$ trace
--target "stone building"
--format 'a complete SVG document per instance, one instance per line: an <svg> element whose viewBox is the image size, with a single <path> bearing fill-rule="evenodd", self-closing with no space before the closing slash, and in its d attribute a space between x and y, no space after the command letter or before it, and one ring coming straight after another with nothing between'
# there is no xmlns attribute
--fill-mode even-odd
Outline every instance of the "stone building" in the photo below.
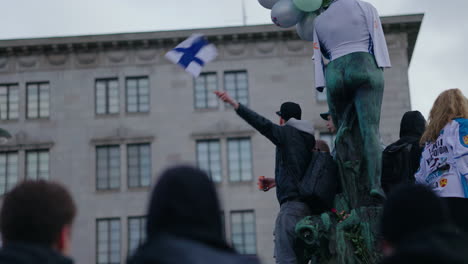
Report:
<svg viewBox="0 0 468 264"><path fill-rule="evenodd" d="M211 91L228 90L242 102L274 121L278 119L275 112L283 101L295 101L301 104L304 118L314 123L317 138L333 141L318 113L327 111L326 97L315 92L311 44L300 40L293 29L280 29L270 25L172 31L32 39L0 40L0 125L15 136L7 145L0 145L0 190L2 194L24 178L45 178L61 182L70 188L78 204L79 213L74 226L72 253L78 263L123 263L127 255L144 237L145 211L149 192L159 173L167 166L182 163L192 163L209 170L221 197L226 238L240 253L257 255L266 263L273 263L273 227L279 206L273 191L265 193L256 188L256 178L261 175L272 177L274 173L274 146L236 116L232 109L216 100ZM383 142L389 143L398 137L399 124L402 113L411 109L408 79L408 69L423 15L384 17L383 22L393 67L385 71L386 85L382 114L381 131ZM164 59L164 53L194 32L204 33L219 49L219 58L205 67L203 74L196 80L179 68Z"/></svg>

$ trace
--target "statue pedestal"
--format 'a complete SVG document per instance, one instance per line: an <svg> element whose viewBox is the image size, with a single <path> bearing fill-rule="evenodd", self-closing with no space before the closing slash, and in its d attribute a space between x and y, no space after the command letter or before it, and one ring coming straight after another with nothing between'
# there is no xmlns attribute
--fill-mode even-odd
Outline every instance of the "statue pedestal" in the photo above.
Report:
<svg viewBox="0 0 468 264"><path fill-rule="evenodd" d="M303 263L307 263L308 260L312 259L312 263L335 263L344 264L379 263L380 255L377 237L379 221L382 211L382 206L375 206L363 207L365 206L347 211L336 210L324 213L319 216L311 216L307 217L298 223L296 227L296 231L301 243L305 244L305 250L301 253L305 256Z"/></svg>

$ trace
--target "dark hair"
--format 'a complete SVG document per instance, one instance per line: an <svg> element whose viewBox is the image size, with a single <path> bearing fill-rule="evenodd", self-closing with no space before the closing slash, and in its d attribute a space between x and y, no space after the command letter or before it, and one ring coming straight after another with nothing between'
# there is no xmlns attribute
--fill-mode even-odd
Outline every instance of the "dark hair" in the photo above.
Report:
<svg viewBox="0 0 468 264"><path fill-rule="evenodd" d="M61 184L43 180L36 181L25 181L18 185L5 195L3 206L0 212L0 229L3 241L6 244L10 242L23 242L43 245L48 247L52 246L59 236L64 226L71 224L76 214L76 206L69 192Z"/></svg>
<svg viewBox="0 0 468 264"><path fill-rule="evenodd" d="M214 184L209 178L207 174L199 169L190 166L183 165L170 168L163 172L158 182L152 192L147 217L147 239L152 240L162 233L170 234L175 236L200 242L217 248L228 249L229 247L225 241L222 231L222 225L220 213L220 205Z"/></svg>
<svg viewBox="0 0 468 264"><path fill-rule="evenodd" d="M429 189L422 185L406 184L398 187L390 193L384 205L381 226L381 231L385 240L396 245L406 238L415 233L428 231L432 229L450 225L448 210L446 204L434 193Z"/></svg>

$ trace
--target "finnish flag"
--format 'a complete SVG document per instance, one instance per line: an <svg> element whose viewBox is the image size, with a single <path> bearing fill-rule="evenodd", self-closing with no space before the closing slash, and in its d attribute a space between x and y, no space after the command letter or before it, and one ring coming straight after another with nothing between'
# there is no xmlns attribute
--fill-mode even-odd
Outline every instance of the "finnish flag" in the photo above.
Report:
<svg viewBox="0 0 468 264"><path fill-rule="evenodd" d="M218 53L216 47L212 44L210 44L202 34L194 34L178 45L173 49L167 53L166 53L165 57L172 62L179 65L185 69L185 71L191 73L194 77L198 77L202 70L203 66L207 63L213 61L217 57Z"/></svg>

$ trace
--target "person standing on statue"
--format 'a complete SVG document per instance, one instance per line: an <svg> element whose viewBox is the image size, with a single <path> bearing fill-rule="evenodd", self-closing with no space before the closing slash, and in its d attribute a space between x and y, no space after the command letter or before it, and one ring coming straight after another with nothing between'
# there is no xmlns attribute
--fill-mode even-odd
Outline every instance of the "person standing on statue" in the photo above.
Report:
<svg viewBox="0 0 468 264"><path fill-rule="evenodd" d="M216 91L215 94L223 101L233 106L237 114L258 131L272 142L276 147L275 179L267 178L262 176L258 179L264 190L268 190L276 185L276 190L277 198L280 204L280 211L276 220L274 233L275 239L275 255L276 263L283 264L294 264L301 263L300 257L296 256L295 243L296 239L295 228L298 221L311 214L311 209L301 199L297 184L300 178L304 175L309 164L312 158L312 151L315 145L315 138L313 135L313 126L309 122L301 120L302 111L298 104L291 102L286 102L281 105L280 111L276 112L279 117L279 126L231 98L227 92Z"/></svg>
<svg viewBox="0 0 468 264"><path fill-rule="evenodd" d="M369 3L358 0L333 0L327 2L326 10L316 18L314 31L314 52L316 88L321 92L326 86L329 109L339 136L345 122L347 108L355 111L363 145L363 161L367 169L366 173L369 183L370 195L376 197L383 197L384 194L380 185L381 167L381 154L379 130L380 116L384 85L383 68L391 67L388 51L380 19L377 10ZM330 62L325 66L324 57Z"/></svg>

